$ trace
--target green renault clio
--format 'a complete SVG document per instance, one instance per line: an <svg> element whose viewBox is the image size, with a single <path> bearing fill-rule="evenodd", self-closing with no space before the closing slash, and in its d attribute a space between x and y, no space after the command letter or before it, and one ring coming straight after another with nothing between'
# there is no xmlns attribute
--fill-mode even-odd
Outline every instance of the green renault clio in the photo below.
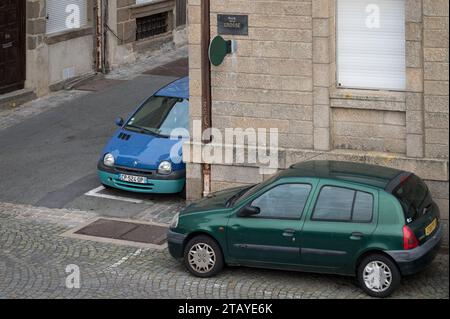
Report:
<svg viewBox="0 0 450 319"><path fill-rule="evenodd" d="M433 260L439 249L443 232L440 222L440 212L425 183L417 176L412 173L374 165L333 161L309 161L296 164L257 185L230 189L212 194L206 198L192 204L175 216L168 233L168 247L172 257L183 259L188 271L199 277L209 277L218 273L225 264L322 273L329 273L356 276L363 290L372 297L388 297L399 285L402 276L419 272Z"/></svg>

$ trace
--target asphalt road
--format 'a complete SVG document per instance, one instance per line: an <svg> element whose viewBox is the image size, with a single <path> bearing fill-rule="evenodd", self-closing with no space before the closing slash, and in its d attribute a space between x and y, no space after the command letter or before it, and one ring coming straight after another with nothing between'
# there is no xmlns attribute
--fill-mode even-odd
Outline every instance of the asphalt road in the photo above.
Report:
<svg viewBox="0 0 450 319"><path fill-rule="evenodd" d="M162 87L175 79L174 77L147 75L141 75L134 79L124 81L100 91L90 93L66 102L62 105L32 117L4 130L0 130L0 174L1 178L0 201L53 208L71 208L94 211L116 217L131 217L147 208L148 201L159 201L158 196L137 196L141 202L135 203L84 196L85 193L100 186L96 173L96 165L102 149L116 128L114 121L118 116L126 117L139 103ZM136 197L131 193L116 192L112 195ZM168 200L178 200L170 196Z"/></svg>

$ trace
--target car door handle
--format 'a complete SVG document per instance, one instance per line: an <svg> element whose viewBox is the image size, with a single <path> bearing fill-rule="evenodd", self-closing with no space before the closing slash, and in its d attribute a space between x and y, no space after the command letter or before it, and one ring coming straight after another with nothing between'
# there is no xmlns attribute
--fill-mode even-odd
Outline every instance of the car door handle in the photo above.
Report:
<svg viewBox="0 0 450 319"><path fill-rule="evenodd" d="M283 236L286 237L290 237L294 236L295 232L295 230L293 229L285 229L283 232Z"/></svg>
<svg viewBox="0 0 450 319"><path fill-rule="evenodd" d="M364 234L360 232L353 232L350 237L351 240L361 240L363 238Z"/></svg>

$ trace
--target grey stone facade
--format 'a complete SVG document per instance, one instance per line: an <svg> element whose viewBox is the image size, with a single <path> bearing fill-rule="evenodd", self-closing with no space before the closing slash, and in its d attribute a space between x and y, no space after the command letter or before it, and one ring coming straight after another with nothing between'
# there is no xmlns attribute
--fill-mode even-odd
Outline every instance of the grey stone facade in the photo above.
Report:
<svg viewBox="0 0 450 319"><path fill-rule="evenodd" d="M212 125L222 130L228 127L276 127L279 131L280 160L279 167L283 169L296 162L311 159L334 159L373 163L413 171L426 180L442 211L443 220L448 220L448 1L420 0L405 0L406 89L401 91L365 90L339 88L336 83L336 6L336 0L292 1L255 1L211 0L211 35L216 36L216 15L220 13L249 15L249 36L225 36L237 41L238 50L233 56L227 57L221 66L212 68ZM201 120L200 33L200 0L190 0L188 8L188 31L190 60L191 104L191 120ZM265 178L253 165L212 164L212 191L232 186L260 182ZM188 162L188 198L199 198L202 193L201 162L186 155Z"/></svg>
<svg viewBox="0 0 450 319"><path fill-rule="evenodd" d="M95 70L94 51L94 19L93 14L94 0L88 0L87 3L88 14L87 19L87 25L79 29L69 30L64 32L48 35L46 33L46 0L26 0L26 78L25 87L34 90L37 95L41 96L46 94L50 91L52 87L56 88L68 78L64 76L64 69L73 69L73 77L82 76Z"/></svg>
<svg viewBox="0 0 450 319"><path fill-rule="evenodd" d="M108 51L108 68L114 69L125 63L132 63L136 61L140 53L146 52L157 49L164 45L169 45L182 46L186 44L185 25L177 26L175 22L176 14L183 14L177 10L177 0L162 0L139 3L135 0L117 0L115 1L110 1L108 11L108 25L113 33L108 39L107 49ZM136 39L137 19L161 13L167 13L167 31L163 33L144 39Z"/></svg>
<svg viewBox="0 0 450 319"><path fill-rule="evenodd" d="M47 0L23 0L26 4L26 75L25 88L34 91L37 96L42 96L53 90L61 89L68 80L73 80L97 72L98 62L97 19L95 15L97 11L97 0L87 0L87 24L79 28L52 34L46 34ZM186 43L184 27L176 28L174 21L176 12L176 0L161 0L137 5L135 0L110 0L102 21L108 26L106 33L105 56L107 69L113 69L123 64L136 62L138 55L161 47L161 45L175 43L178 47ZM136 18L161 12L168 12L168 32L163 35L136 41Z"/></svg>

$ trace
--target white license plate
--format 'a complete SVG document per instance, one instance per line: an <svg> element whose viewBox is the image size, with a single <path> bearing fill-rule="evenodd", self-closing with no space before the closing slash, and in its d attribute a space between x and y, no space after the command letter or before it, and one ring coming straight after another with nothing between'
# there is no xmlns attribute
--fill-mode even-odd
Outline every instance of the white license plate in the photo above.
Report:
<svg viewBox="0 0 450 319"><path fill-rule="evenodd" d="M146 177L138 176L131 175L121 174L119 178L120 178L121 181L130 182L132 183L145 184L147 183L147 179Z"/></svg>

